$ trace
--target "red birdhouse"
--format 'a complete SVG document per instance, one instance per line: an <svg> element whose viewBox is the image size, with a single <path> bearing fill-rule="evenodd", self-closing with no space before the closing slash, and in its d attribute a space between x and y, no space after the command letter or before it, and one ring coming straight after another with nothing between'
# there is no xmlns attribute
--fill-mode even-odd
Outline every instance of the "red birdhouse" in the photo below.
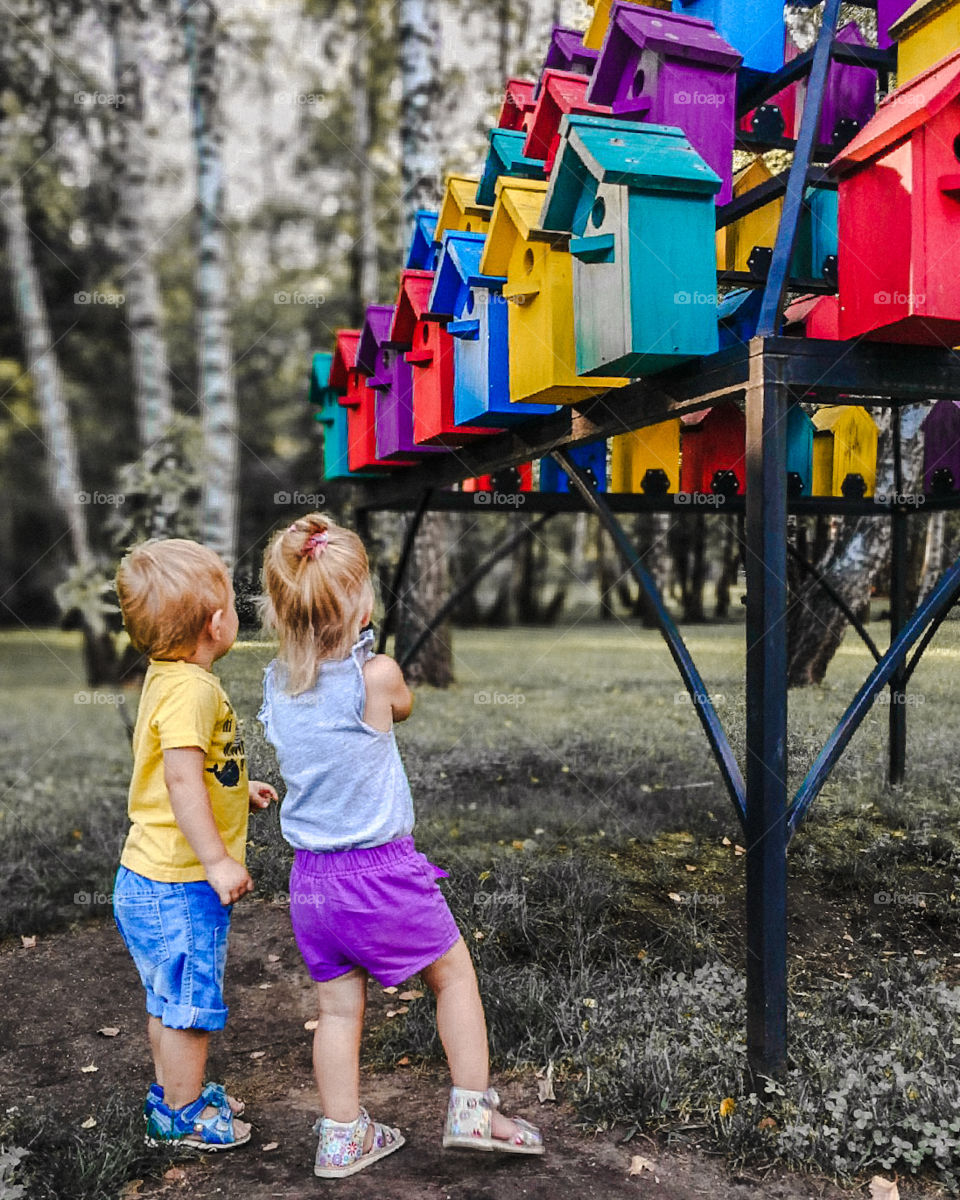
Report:
<svg viewBox="0 0 960 1200"><path fill-rule="evenodd" d="M330 386L344 394L339 401L347 410L348 465L350 472L412 465L405 461L385 461L377 458L374 416L375 391L367 385L367 377L356 369L356 359L360 336L360 330L338 330L336 336L335 350L330 372Z"/></svg>
<svg viewBox="0 0 960 1200"><path fill-rule="evenodd" d="M550 173L560 140L559 129L561 119L564 114L577 114L610 115L612 110L609 106L590 103L585 99L591 81L587 75L549 69L543 72L540 92L537 100L524 149L524 156L537 160L544 160L546 174Z"/></svg>
<svg viewBox="0 0 960 1200"><path fill-rule="evenodd" d="M461 492L468 493L499 492L505 494L533 492L533 470L531 461L498 471L495 475L491 474L466 479L461 484Z"/></svg>
<svg viewBox="0 0 960 1200"><path fill-rule="evenodd" d="M537 83L533 80L512 78L507 80L502 107L496 123L497 128L527 131L534 108Z"/></svg>
<svg viewBox="0 0 960 1200"><path fill-rule="evenodd" d="M956 246L960 238L960 54L959 50L889 95L868 123L830 166L839 177L839 227L843 232L839 248L840 335L845 339L864 335L878 341L952 346L960 342L960 273L956 265Z"/></svg>
<svg viewBox="0 0 960 1200"><path fill-rule="evenodd" d="M682 417L681 450L681 493L711 493L735 495L743 493L746 479L745 462L745 438L746 424L744 415L732 402L724 402L712 408Z"/></svg>
<svg viewBox="0 0 960 1200"><path fill-rule="evenodd" d="M445 329L446 317L429 313L429 299L435 275L433 271L407 270L402 273L391 336L391 344L407 351L405 358L413 370L413 437L416 444L436 446L455 446L503 431L497 428L455 424L454 408L454 338Z"/></svg>

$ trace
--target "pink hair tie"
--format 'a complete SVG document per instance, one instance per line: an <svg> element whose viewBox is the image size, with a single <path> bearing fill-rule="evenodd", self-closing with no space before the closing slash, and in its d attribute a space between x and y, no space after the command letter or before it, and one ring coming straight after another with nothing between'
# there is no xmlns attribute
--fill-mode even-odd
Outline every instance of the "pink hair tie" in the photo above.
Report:
<svg viewBox="0 0 960 1200"><path fill-rule="evenodd" d="M328 534L325 530L311 534L305 541L300 550L300 557L303 558L309 557L315 560L322 553L328 542Z"/></svg>

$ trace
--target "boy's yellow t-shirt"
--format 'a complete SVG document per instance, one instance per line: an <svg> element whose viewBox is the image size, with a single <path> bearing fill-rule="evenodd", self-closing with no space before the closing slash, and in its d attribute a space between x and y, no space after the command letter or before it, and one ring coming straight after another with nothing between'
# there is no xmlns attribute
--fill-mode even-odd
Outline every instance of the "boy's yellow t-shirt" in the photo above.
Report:
<svg viewBox="0 0 960 1200"><path fill-rule="evenodd" d="M198 747L205 753L204 769L213 815L228 854L244 864L249 810L248 777L244 749L233 710L218 677L199 665L181 661L151 660L144 681L133 739L134 765L127 808L132 824L121 855L121 864L140 875L162 882L193 882L205 879L205 871L176 822L164 778L163 750Z"/></svg>

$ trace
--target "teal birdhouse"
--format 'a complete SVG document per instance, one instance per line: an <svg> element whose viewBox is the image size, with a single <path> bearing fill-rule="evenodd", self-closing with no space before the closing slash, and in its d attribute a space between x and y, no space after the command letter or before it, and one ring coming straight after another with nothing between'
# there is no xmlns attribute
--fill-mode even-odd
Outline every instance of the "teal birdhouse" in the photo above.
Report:
<svg viewBox="0 0 960 1200"><path fill-rule="evenodd" d="M524 156L524 146L527 136L524 131L495 128L488 132L489 147L476 197L477 204L493 207L496 199L496 180L503 175L532 179L545 179L545 165L543 161Z"/></svg>
<svg viewBox="0 0 960 1200"><path fill-rule="evenodd" d="M635 376L657 371L718 350L714 197L722 183L678 128L589 116L565 116L561 142L540 221L545 230L572 232L576 357L578 374Z"/></svg>
<svg viewBox="0 0 960 1200"><path fill-rule="evenodd" d="M340 403L341 392L331 382L332 353L315 353L312 360L310 376L309 401L315 412L315 418L322 432L322 478L328 481L347 478L356 478L360 473L350 471L348 460L349 445L348 428L348 411Z"/></svg>

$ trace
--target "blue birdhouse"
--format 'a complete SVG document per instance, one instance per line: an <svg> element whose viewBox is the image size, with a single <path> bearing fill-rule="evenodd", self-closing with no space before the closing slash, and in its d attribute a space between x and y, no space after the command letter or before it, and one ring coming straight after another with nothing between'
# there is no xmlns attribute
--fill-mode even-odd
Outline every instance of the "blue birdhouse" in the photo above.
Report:
<svg viewBox="0 0 960 1200"><path fill-rule="evenodd" d="M577 372L583 375L632 376L654 372L718 350L714 198L722 180L699 156L680 129L593 116L564 116L561 143L540 221L545 230L571 231L570 252L573 257L574 307Z"/></svg>
<svg viewBox="0 0 960 1200"><path fill-rule="evenodd" d="M568 452L571 460L587 472L597 491L603 492L607 490L606 466L607 448L605 440L570 449ZM541 493L568 493L571 488L570 480L568 474L560 468L552 457L545 457L540 460L540 484L539 489Z"/></svg>
<svg viewBox="0 0 960 1200"><path fill-rule="evenodd" d="M710 21L721 35L727 41L743 55L743 69L748 72L772 73L784 65L785 31L784 6L782 0L750 0L749 4L741 0L673 0L672 11Z"/></svg>
<svg viewBox="0 0 960 1200"><path fill-rule="evenodd" d="M435 268L439 248L434 239L438 213L424 209L418 209L415 214L413 230L404 269L432 270Z"/></svg>
<svg viewBox="0 0 960 1200"><path fill-rule="evenodd" d="M717 312L719 327L719 346L721 350L737 345L743 345L755 336L763 299L763 289L744 288L729 292L719 303Z"/></svg>
<svg viewBox="0 0 960 1200"><path fill-rule="evenodd" d="M524 156L524 146L527 135L523 130L513 130L494 128L489 131L489 149L476 195L477 204L493 207L496 200L496 180L503 175L532 179L545 179L544 161Z"/></svg>
<svg viewBox="0 0 960 1200"><path fill-rule="evenodd" d="M456 424L501 427L517 424L536 416L556 411L556 406L509 402L508 327L507 303L501 293L505 278L481 275L479 265L485 242L485 234L462 231L448 231L444 237L429 306L432 312L452 316L446 327L454 339L454 419Z"/></svg>

